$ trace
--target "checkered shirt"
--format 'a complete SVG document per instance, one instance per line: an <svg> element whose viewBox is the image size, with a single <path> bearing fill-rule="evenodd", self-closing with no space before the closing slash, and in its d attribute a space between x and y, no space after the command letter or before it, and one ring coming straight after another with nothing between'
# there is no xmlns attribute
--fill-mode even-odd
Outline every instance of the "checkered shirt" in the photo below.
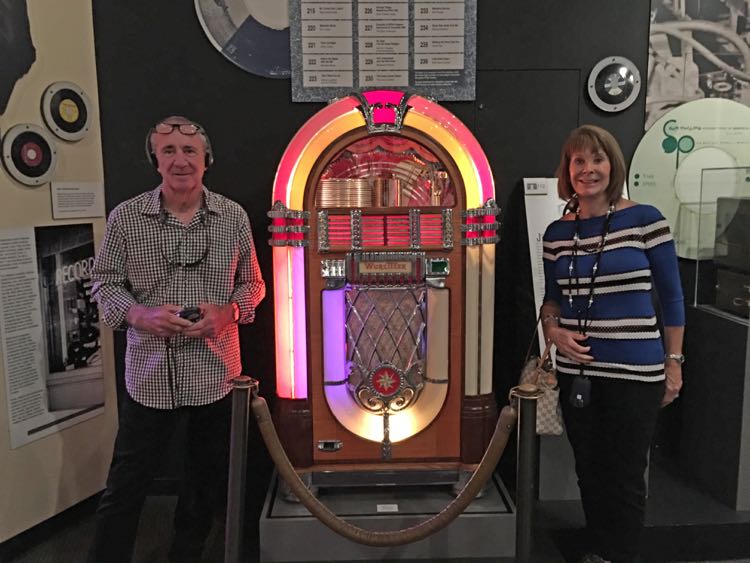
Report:
<svg viewBox="0 0 750 563"><path fill-rule="evenodd" d="M104 240L95 260L92 276L94 283L93 296L98 301L104 323L115 329L127 329L127 343L125 376L127 389L132 398L145 406L162 409L209 404L222 398L231 390L230 379L242 373L237 323L230 323L217 337L200 339L177 335L168 340L127 325L126 314L134 303L150 306L169 304L193 306L203 303L222 305L232 302L238 303L240 312L239 323L253 322L256 307L265 295L265 286L257 260L249 220L244 210L236 203L203 187L204 205L187 226L161 208L160 187L117 205L109 216ZM169 382L168 361L171 365L173 382Z"/></svg>

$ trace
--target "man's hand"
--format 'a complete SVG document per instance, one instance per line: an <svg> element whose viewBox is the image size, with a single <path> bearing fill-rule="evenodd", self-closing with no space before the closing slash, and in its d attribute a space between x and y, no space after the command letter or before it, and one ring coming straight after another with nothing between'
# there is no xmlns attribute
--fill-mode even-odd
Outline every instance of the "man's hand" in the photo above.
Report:
<svg viewBox="0 0 750 563"><path fill-rule="evenodd" d="M234 312L232 304L220 305L204 303L199 305L202 313L202 319L192 324L181 333L186 336L196 338L213 338L219 335L227 325L233 322L234 318Z"/></svg>
<svg viewBox="0 0 750 563"><path fill-rule="evenodd" d="M153 307L149 307L138 304L131 306L127 313L126 318L128 324L136 329L145 331L156 336L168 338L184 332L186 328L192 327L193 323L187 320L180 318L177 313L181 310L180 306L169 304Z"/></svg>

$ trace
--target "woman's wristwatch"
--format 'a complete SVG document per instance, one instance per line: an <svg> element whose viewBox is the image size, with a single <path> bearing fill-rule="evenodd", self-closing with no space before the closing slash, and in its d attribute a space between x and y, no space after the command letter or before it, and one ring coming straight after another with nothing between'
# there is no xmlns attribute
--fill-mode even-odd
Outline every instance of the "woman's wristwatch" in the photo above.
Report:
<svg viewBox="0 0 750 563"><path fill-rule="evenodd" d="M671 353L665 355L665 360L673 360L679 363L679 364L683 364L685 361L685 356L682 354Z"/></svg>

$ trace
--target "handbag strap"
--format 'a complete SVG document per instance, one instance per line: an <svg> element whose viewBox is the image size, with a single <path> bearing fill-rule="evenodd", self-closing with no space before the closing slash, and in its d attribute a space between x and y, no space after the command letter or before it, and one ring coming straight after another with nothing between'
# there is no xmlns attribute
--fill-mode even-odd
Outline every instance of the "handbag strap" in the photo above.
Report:
<svg viewBox="0 0 750 563"><path fill-rule="evenodd" d="M539 360L538 365L540 366L544 365L550 354L552 345L553 345L551 340L547 340L546 345L544 351Z"/></svg>
<svg viewBox="0 0 750 563"><path fill-rule="evenodd" d="M527 363L531 355L531 351L538 332L541 321L542 315L541 310L535 324L535 329L531 337L524 362L524 366ZM546 341L546 345L544 350L539 359L538 365L543 365L549 356L551 350L552 344L551 339L550 341Z"/></svg>

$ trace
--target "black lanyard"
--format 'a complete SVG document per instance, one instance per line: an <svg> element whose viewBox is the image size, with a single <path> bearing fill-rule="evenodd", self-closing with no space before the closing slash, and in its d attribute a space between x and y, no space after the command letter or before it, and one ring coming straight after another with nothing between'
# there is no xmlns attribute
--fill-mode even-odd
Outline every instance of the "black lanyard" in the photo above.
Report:
<svg viewBox="0 0 750 563"><path fill-rule="evenodd" d="M585 304L584 308L579 308L576 312L579 332L585 336L590 322L590 311L592 307L594 299L595 284L604 248L608 237L611 218L615 209L615 204L610 204L607 214L605 218L600 241L599 242L588 289L588 298ZM580 205L576 211L574 241L571 259L569 266L569 277L571 285L568 296L569 304L573 309L573 283L577 294L580 295L580 274L577 263L580 240ZM573 281L574 277L575 272L575 281Z"/></svg>

